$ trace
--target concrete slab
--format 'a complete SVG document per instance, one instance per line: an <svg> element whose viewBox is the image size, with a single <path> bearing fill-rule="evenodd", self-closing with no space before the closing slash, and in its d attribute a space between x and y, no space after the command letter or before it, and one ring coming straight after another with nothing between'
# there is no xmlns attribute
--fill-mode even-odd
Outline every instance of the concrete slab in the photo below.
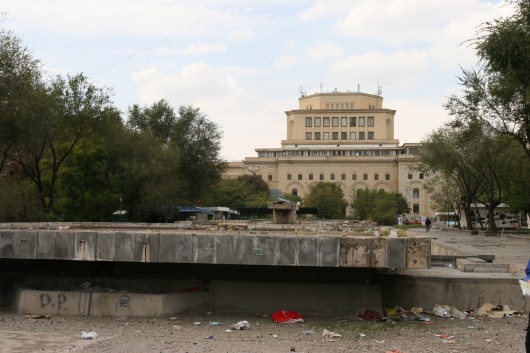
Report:
<svg viewBox="0 0 530 353"><path fill-rule="evenodd" d="M298 260L296 264L299 266L320 266L319 260L320 260L319 238L303 237L305 238L297 238L298 246L298 254L297 258Z"/></svg>
<svg viewBox="0 0 530 353"><path fill-rule="evenodd" d="M407 254L406 250L407 246L406 239L404 238L388 238L387 243L385 267L395 269L403 269L407 267Z"/></svg>
<svg viewBox="0 0 530 353"><path fill-rule="evenodd" d="M15 258L22 259L36 259L37 255L37 239L38 235L37 231L21 231L15 233L14 243L15 251Z"/></svg>
<svg viewBox="0 0 530 353"><path fill-rule="evenodd" d="M137 252L136 255L134 251L135 245L135 239L129 234L125 232L116 232L114 236L114 240L115 252L114 261L127 262L138 261L139 258L141 258Z"/></svg>
<svg viewBox="0 0 530 353"><path fill-rule="evenodd" d="M320 247L319 256L319 260L320 266L325 267L339 267L339 257L340 239L337 237L319 237L319 249Z"/></svg>
<svg viewBox="0 0 530 353"><path fill-rule="evenodd" d="M46 230L38 232L37 245L37 259L54 259L54 253L55 235L56 231L49 231Z"/></svg>
<svg viewBox="0 0 530 353"><path fill-rule="evenodd" d="M4 231L0 231L0 257L5 258L15 258L15 247L14 242L15 238L14 233L13 231L8 231L2 230Z"/></svg>
<svg viewBox="0 0 530 353"><path fill-rule="evenodd" d="M194 263L212 264L217 263L216 258L216 249L215 234L198 234L193 237L195 253L194 254Z"/></svg>
<svg viewBox="0 0 530 353"><path fill-rule="evenodd" d="M423 239L407 238L407 264L406 268L413 269L422 269L430 267L430 263L431 243L429 239Z"/></svg>
<svg viewBox="0 0 530 353"><path fill-rule="evenodd" d="M55 232L54 237L54 242L53 255L54 259L65 260L70 260L75 258L75 246L74 248L75 234L70 231L61 231L59 232Z"/></svg>
<svg viewBox="0 0 530 353"><path fill-rule="evenodd" d="M291 236L287 237L288 236L279 238L279 245L278 243L279 248L278 253L277 260L276 264L284 266L294 266L298 261L298 242L296 238Z"/></svg>
<svg viewBox="0 0 530 353"><path fill-rule="evenodd" d="M97 236L96 253L96 257L97 261L114 261L115 259L116 248L115 245L115 232L98 232Z"/></svg>
<svg viewBox="0 0 530 353"><path fill-rule="evenodd" d="M378 237L365 237L361 238L353 237L342 237L340 240L340 267L361 267L382 268L385 266L386 254L386 238Z"/></svg>
<svg viewBox="0 0 530 353"><path fill-rule="evenodd" d="M75 254L74 259L80 261L96 261L97 252L96 254L97 246L97 232L75 232L74 239L75 250Z"/></svg>
<svg viewBox="0 0 530 353"><path fill-rule="evenodd" d="M215 239L216 259L216 263L225 264L238 264L239 236L225 235L216 235Z"/></svg>

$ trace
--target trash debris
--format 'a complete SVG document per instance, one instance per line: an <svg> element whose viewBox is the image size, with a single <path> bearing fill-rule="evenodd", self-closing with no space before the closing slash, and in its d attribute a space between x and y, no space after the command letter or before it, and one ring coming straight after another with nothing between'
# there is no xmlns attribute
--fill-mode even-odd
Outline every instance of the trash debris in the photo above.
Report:
<svg viewBox="0 0 530 353"><path fill-rule="evenodd" d="M361 318L364 320L371 321L380 321L381 319L381 315L376 312L372 310L368 309L369 310L365 310L363 314L361 314Z"/></svg>
<svg viewBox="0 0 530 353"><path fill-rule="evenodd" d="M406 353L403 351L398 350L394 348L390 350L385 352L386 353Z"/></svg>
<svg viewBox="0 0 530 353"><path fill-rule="evenodd" d="M455 318L461 319L465 319L467 317L467 313L459 310L456 307L452 306L451 309L451 316Z"/></svg>
<svg viewBox="0 0 530 353"><path fill-rule="evenodd" d="M451 309L448 305L441 305L435 304L433 307L433 313L435 316L446 317L450 317L450 313Z"/></svg>
<svg viewBox="0 0 530 353"><path fill-rule="evenodd" d="M230 333L233 331L230 329L226 329L225 331L226 333Z"/></svg>
<svg viewBox="0 0 530 353"><path fill-rule="evenodd" d="M423 313L423 308L419 307L412 307L410 310L411 313L415 315L419 315Z"/></svg>
<svg viewBox="0 0 530 353"><path fill-rule="evenodd" d="M277 310L279 311L275 311L272 315L272 320L277 323L291 324L294 323L304 322L304 321L300 314L294 311L293 311Z"/></svg>
<svg viewBox="0 0 530 353"><path fill-rule="evenodd" d="M211 326L221 326L222 324L221 322L215 321L211 321L213 322L209 322L208 325Z"/></svg>
<svg viewBox="0 0 530 353"><path fill-rule="evenodd" d="M203 338L207 339L212 339L215 337L212 335L210 335Z"/></svg>
<svg viewBox="0 0 530 353"><path fill-rule="evenodd" d="M431 321L429 316L428 316L424 314L419 314L421 315L416 316L416 320L424 322L429 322Z"/></svg>
<svg viewBox="0 0 530 353"><path fill-rule="evenodd" d="M303 333L301 334L306 335L312 335L316 332L313 330L306 330L301 332Z"/></svg>
<svg viewBox="0 0 530 353"><path fill-rule="evenodd" d="M361 338L365 338L367 335L363 333L360 333L359 336Z"/></svg>
<svg viewBox="0 0 530 353"><path fill-rule="evenodd" d="M340 338L343 336L339 334L328 330L326 329L325 328L322 332L322 336L324 337L331 338Z"/></svg>
<svg viewBox="0 0 530 353"><path fill-rule="evenodd" d="M81 337L84 339L96 339L98 336L96 332L92 331L88 332L82 331L82 333Z"/></svg>
<svg viewBox="0 0 530 353"><path fill-rule="evenodd" d="M200 326L202 323L200 322L194 322L194 325Z"/></svg>
<svg viewBox="0 0 530 353"><path fill-rule="evenodd" d="M39 315L33 314L35 315L28 315L24 316L24 318L33 319L50 319L50 315Z"/></svg>
<svg viewBox="0 0 530 353"><path fill-rule="evenodd" d="M255 317L260 318L268 318L269 316L269 314L267 313L260 313L255 315L257 316Z"/></svg>
<svg viewBox="0 0 530 353"><path fill-rule="evenodd" d="M247 321L239 321L239 322L231 326L231 329L236 330L246 330L250 329L250 323Z"/></svg>
<svg viewBox="0 0 530 353"><path fill-rule="evenodd" d="M182 330L182 327L178 325L172 325L172 326L174 329L179 331Z"/></svg>

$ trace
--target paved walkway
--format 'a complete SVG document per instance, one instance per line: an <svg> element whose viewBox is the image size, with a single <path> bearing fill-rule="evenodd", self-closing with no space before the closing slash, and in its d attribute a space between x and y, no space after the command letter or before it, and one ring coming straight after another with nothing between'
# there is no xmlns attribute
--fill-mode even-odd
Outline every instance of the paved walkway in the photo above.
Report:
<svg viewBox="0 0 530 353"><path fill-rule="evenodd" d="M402 273L417 276L434 276L465 277L476 278L480 277L503 278L518 278L524 276L524 270L530 257L530 229L529 234L517 235L504 234L500 236L485 236L483 232L479 232L479 235L471 235L469 231L461 230L443 230L435 229L428 233L421 229L412 229L408 232L424 236L427 234L434 242L438 242L455 249L464 254L469 255L495 255L494 264L506 264L510 265L510 273L484 273L462 272L452 268L435 266L427 270L409 270L401 271Z"/></svg>

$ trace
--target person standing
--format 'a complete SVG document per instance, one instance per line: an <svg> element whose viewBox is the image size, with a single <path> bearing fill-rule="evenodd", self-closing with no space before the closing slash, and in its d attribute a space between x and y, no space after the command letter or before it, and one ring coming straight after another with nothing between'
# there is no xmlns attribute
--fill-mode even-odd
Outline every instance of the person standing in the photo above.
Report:
<svg viewBox="0 0 530 353"><path fill-rule="evenodd" d="M429 232L430 231L431 221L429 217L428 216L425 220L426 233L427 232Z"/></svg>
<svg viewBox="0 0 530 353"><path fill-rule="evenodd" d="M529 316L529 320L528 325L526 331L526 336L525 343L526 353L530 353L530 313ZM524 279L525 282L530 283L530 259L528 262L525 270L526 276Z"/></svg>

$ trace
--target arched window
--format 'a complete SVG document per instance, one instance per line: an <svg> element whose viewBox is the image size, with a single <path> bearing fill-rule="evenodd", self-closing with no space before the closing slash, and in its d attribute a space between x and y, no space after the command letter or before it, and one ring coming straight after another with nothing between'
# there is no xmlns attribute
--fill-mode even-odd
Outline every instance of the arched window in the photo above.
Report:
<svg viewBox="0 0 530 353"><path fill-rule="evenodd" d="M297 189L295 188L293 188L291 193L292 195L293 196L297 196Z"/></svg>
<svg viewBox="0 0 530 353"><path fill-rule="evenodd" d="M420 189L417 188L413 189L413 197L414 199L418 199L419 197L419 190Z"/></svg>

